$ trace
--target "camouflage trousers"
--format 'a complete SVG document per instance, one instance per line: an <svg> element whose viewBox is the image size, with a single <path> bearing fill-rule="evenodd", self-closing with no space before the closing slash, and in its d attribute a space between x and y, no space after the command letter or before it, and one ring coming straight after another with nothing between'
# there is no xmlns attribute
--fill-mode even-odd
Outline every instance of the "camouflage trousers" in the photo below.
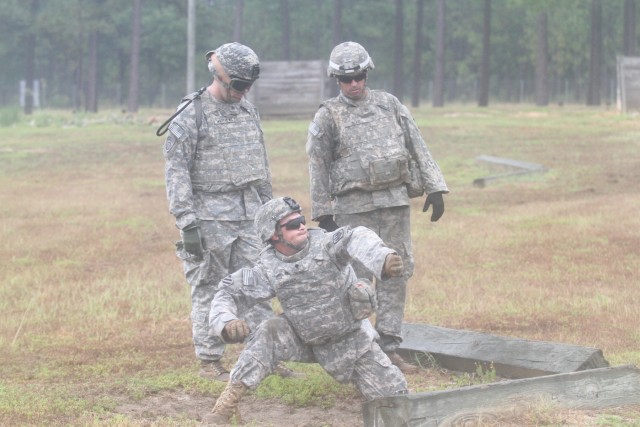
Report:
<svg viewBox="0 0 640 427"><path fill-rule="evenodd" d="M374 340L374 330L369 333L363 330L352 332L331 343L311 346L304 343L295 332L293 327L284 315L264 321L258 329L254 331L246 343L245 347L231 372L231 382L241 382L248 387L253 388L257 387L263 379L273 373L279 361L293 361L309 363L319 363L332 377L341 382L352 382L358 389L364 398L368 400L407 392L406 379L397 366L393 365Z"/></svg>
<svg viewBox="0 0 640 427"><path fill-rule="evenodd" d="M219 282L230 273L243 267L252 266L263 246L256 234L253 221L201 221L201 230L205 252L202 258L197 258L185 251L181 242L177 242L177 255L182 260L185 277L191 286L191 306L192 334L196 357L201 360L219 360L224 353L225 345L221 338L209 333L209 315L211 303L218 289ZM271 306L267 301L253 307L249 310L238 307L240 317L247 321L252 329L256 327L263 321L274 315Z"/></svg>
<svg viewBox="0 0 640 427"><path fill-rule="evenodd" d="M405 269L403 276L376 282L376 294L378 305L376 315L375 328L380 336L380 345L385 352L390 352L396 350L402 341L401 331L404 313L407 283L413 274L414 266L411 237L410 206L395 207L378 209L373 211L351 214L335 214L335 221L340 226L364 226L374 231L384 241L386 245L393 249L402 257ZM371 278L371 274L359 262L354 262L353 267L358 277Z"/></svg>

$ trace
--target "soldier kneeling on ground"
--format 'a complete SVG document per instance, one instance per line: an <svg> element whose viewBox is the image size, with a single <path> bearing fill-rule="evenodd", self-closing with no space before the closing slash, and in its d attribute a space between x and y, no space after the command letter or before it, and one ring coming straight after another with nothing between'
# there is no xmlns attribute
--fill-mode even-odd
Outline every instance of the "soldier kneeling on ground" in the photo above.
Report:
<svg viewBox="0 0 640 427"><path fill-rule="evenodd" d="M368 319L375 309L375 294L368 282L357 278L350 263L354 260L360 261L379 280L403 275L403 260L371 230L364 227L342 227L330 233L318 228L307 229L299 205L288 196L267 201L258 211L255 220L256 228L262 241L269 244L261 253L257 264L252 268L242 268L222 280L211 306L210 324L212 331L226 342L242 342L249 336L223 392L203 421L209 424L228 424L234 414L239 418L238 403L248 389L257 387L264 378L271 374L280 361L294 361L320 364L327 373L340 382L352 382L366 400L407 393L406 379L398 367L393 364L377 343L378 336ZM254 332L236 315L238 306L249 306L268 300L277 296L283 309L283 315L263 321Z"/></svg>

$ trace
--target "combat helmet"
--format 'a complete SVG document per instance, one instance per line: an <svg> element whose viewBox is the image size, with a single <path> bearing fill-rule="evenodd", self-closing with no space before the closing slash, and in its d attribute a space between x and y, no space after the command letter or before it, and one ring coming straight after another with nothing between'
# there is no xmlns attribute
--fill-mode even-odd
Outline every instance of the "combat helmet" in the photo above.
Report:
<svg viewBox="0 0 640 427"><path fill-rule="evenodd" d="M258 79L260 72L259 59L257 55L251 48L236 42L221 45L217 49L206 52L205 57L209 65L209 70L214 72L213 64L210 62L211 56L215 53L216 57L220 62L225 71L232 80L237 79L243 80L248 82L252 82Z"/></svg>
<svg viewBox="0 0 640 427"><path fill-rule="evenodd" d="M281 219L294 212L301 213L301 208L295 200L289 197L281 197L270 200L259 208L254 219L256 229L262 242L268 242L276 231L276 225Z"/></svg>
<svg viewBox="0 0 640 427"><path fill-rule="evenodd" d="M355 42L348 41L335 46L330 55L329 64L327 70L328 77L333 77L359 74L368 70L375 68L373 61L363 46Z"/></svg>

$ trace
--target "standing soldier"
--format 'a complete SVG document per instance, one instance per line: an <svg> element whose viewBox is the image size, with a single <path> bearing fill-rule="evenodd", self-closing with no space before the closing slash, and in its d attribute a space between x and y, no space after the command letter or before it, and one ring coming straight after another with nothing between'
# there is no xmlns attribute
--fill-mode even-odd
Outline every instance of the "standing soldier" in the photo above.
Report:
<svg viewBox="0 0 640 427"><path fill-rule="evenodd" d="M196 356L200 361L200 377L227 381L230 376L220 361L226 345L218 338L209 334L208 321L210 306L221 279L231 272L254 262L263 244L256 237L253 219L258 208L272 198L271 176L258 111L244 96L259 76L259 59L252 49L239 43L227 43L205 54L209 69L213 76L212 83L204 89L187 97L191 102L171 122L164 147L166 186L170 212L174 217L182 238L176 245L178 257L182 260L185 276L191 286L192 318L192 332ZM273 315L269 302L265 301L245 314L245 319L253 325Z"/></svg>
<svg viewBox="0 0 640 427"><path fill-rule="evenodd" d="M412 276L414 265L410 232L410 209L409 198L427 194L423 212L432 206L431 221L437 221L444 212L443 194L449 192L440 169L432 157L408 109L394 95L366 87L367 73L375 67L367 51L357 42L345 42L336 46L331 53L327 75L336 77L340 90L339 96L323 102L310 125L306 150L309 157L312 205L312 217L323 229L332 230L340 226L365 226L378 234L382 240L401 255L405 265L404 276L376 284L378 307L375 327L381 337L380 345L394 363L405 373L417 372L417 367L404 361L396 351L402 341L401 330L404 313L407 280ZM358 276L366 273L356 265Z"/></svg>
<svg viewBox="0 0 640 427"><path fill-rule="evenodd" d="M337 381L354 383L364 398L369 400L381 397L407 393L406 378L381 350L376 340L377 336L367 317L375 310L375 295L367 282L357 279L349 262L357 260L380 281L402 274L402 259L373 232L364 227L344 227L329 233L319 228L307 229L299 205L288 196L268 201L257 213L255 222L260 238L270 245L261 252L258 263L252 268L244 268L226 277L212 303L210 319L212 330L227 342L241 342L252 334L232 371L230 380L210 413L205 416L204 423L227 425L238 410L238 403L248 388L255 388L283 360L318 363ZM250 305L269 300L276 295L284 314L265 321L256 329L237 317L239 303Z"/></svg>

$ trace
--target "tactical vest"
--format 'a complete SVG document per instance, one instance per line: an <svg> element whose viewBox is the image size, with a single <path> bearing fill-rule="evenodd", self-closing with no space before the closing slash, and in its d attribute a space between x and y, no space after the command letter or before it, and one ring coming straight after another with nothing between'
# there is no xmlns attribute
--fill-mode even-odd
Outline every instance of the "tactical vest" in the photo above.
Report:
<svg viewBox="0 0 640 427"><path fill-rule="evenodd" d="M410 182L408 163L410 157L405 145L403 131L396 117L392 102L384 97L383 93L371 90L368 95L372 99L365 104L355 107L347 105L336 97L321 104L328 109L334 119L338 133L338 144L334 149L334 160L330 169L331 189L332 195L338 195L353 189L372 191L384 189Z"/></svg>
<svg viewBox="0 0 640 427"><path fill-rule="evenodd" d="M256 118L243 103L231 105L229 109L219 109L215 103L211 102L202 103L203 115L206 120L207 132L198 132L199 135L194 162L190 172L193 189L197 191L214 192L224 192L244 189L249 187L253 182L267 179L266 151L262 141L262 131Z"/></svg>
<svg viewBox="0 0 640 427"><path fill-rule="evenodd" d="M267 272L268 278L273 285L285 315L289 320L297 334L306 344L317 345L331 341L359 328L361 321L355 319L351 312L348 294L348 288L356 280L352 268L339 269L324 250L321 232L311 237L309 252L304 258L296 262L284 263L277 259L272 247L262 254L268 258L262 262L266 265L275 265L279 268Z"/></svg>

